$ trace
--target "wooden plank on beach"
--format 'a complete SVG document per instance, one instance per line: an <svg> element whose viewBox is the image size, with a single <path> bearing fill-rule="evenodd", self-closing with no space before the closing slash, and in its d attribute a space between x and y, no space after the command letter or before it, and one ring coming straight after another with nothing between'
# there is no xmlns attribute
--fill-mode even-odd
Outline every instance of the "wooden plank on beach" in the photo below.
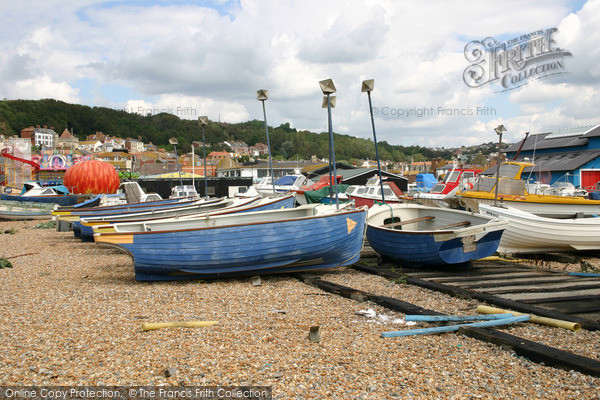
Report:
<svg viewBox="0 0 600 400"><path fill-rule="evenodd" d="M324 281L316 277L305 274L295 274L296 278L305 283L325 291L348 298L366 301L371 301L387 308L407 314L428 315L443 315L443 314L430 310L423 309L423 308L404 301L384 296L375 295L367 292L334 283Z"/></svg>
<svg viewBox="0 0 600 400"><path fill-rule="evenodd" d="M533 314L550 318L559 319L579 323L582 328L589 330L600 330L600 323L586 319L581 318L534 306L520 302L495 296L490 294L478 292L442 284L430 281L397 274L390 271L386 271L360 263L356 263L351 267L355 269L391 278L404 278L408 284L409 284L448 294L455 297L464 298L471 298L486 302L500 307L517 311L522 313Z"/></svg>
<svg viewBox="0 0 600 400"><path fill-rule="evenodd" d="M522 338L517 337L500 331L469 327L461 327L458 332L470 337L480 340L484 340L495 344L507 349L513 350L517 354L537 363L543 362L544 364L567 370L575 370L593 376L600 376L600 362L596 360L564 351Z"/></svg>
<svg viewBox="0 0 600 400"><path fill-rule="evenodd" d="M531 304L553 303L564 302L574 302L585 301L596 302L594 301L600 302L600 295L589 295L585 296L573 296L553 297L537 298L535 299L523 300L524 303Z"/></svg>
<svg viewBox="0 0 600 400"><path fill-rule="evenodd" d="M600 283L596 282L591 282L588 284L568 285L569 282L561 282L567 285L554 284L546 286L523 288L517 286L511 287L510 286L502 288L486 290L486 292L496 294L507 294L530 293L543 293L570 292L587 290L594 289L600 289Z"/></svg>
<svg viewBox="0 0 600 400"><path fill-rule="evenodd" d="M463 281L472 282L475 280L479 281L492 280L499 280L498 274L490 275L486 274L484 275L456 276L451 277L437 278L428 278L431 280L440 283L463 282ZM550 276L547 274L532 274L526 271L521 272L509 272L501 274L501 278L505 280L513 278L540 278Z"/></svg>
<svg viewBox="0 0 600 400"><path fill-rule="evenodd" d="M515 280L505 281L492 280L486 281L477 281L461 284L461 287L471 289L479 289L499 287L514 286L527 286L543 284L562 283L567 282L571 282L574 280L564 279L558 279L553 276L548 276L547 279L530 280L530 279L523 280L513 279Z"/></svg>

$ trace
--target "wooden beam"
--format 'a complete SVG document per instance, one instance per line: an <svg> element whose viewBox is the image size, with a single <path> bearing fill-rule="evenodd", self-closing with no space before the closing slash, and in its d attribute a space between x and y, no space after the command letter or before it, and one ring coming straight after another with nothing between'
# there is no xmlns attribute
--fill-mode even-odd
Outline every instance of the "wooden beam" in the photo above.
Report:
<svg viewBox="0 0 600 400"><path fill-rule="evenodd" d="M469 221L463 221L451 224L435 228L435 230L444 230L452 228L471 225L471 222Z"/></svg>
<svg viewBox="0 0 600 400"><path fill-rule="evenodd" d="M470 337L480 340L484 340L507 349L513 350L517 354L537 363L543 362L545 364L567 370L575 370L593 376L600 376L600 362L596 360L564 351L522 338L518 337L496 330L488 330L480 328L468 327L461 327L458 332Z"/></svg>
<svg viewBox="0 0 600 400"><path fill-rule="evenodd" d="M433 216L423 216L425 217L421 217L402 221L390 223L381 226L388 228L394 228L398 226L407 225L405 224L415 223L428 220L432 220L436 218Z"/></svg>
<svg viewBox="0 0 600 400"><path fill-rule="evenodd" d="M555 303L564 302L568 302L591 301L600 301L600 295L585 295L581 296L573 296L555 297L551 297L531 299L522 300L521 302L529 304Z"/></svg>
<svg viewBox="0 0 600 400"><path fill-rule="evenodd" d="M409 276L397 274L390 271L386 271L360 263L356 263L351 267L355 269L391 278L403 278L409 284L445 293L454 297L463 298L470 298L482 301L498 306L502 308L511 309L522 313L533 314L550 318L559 319L579 323L582 328L592 331L600 330L600 323L589 319L581 318L547 309L534 306L517 301L503 298L493 295L469 290L421 279L414 278Z"/></svg>
<svg viewBox="0 0 600 400"><path fill-rule="evenodd" d="M340 285L330 282L324 281L319 278L304 274L296 274L296 278L305 283L325 291L331 293L344 297L354 299L359 296L366 300L371 301L389 309L406 314L431 315L443 315L443 314L417 306L413 304L385 296L379 296L360 290Z"/></svg>

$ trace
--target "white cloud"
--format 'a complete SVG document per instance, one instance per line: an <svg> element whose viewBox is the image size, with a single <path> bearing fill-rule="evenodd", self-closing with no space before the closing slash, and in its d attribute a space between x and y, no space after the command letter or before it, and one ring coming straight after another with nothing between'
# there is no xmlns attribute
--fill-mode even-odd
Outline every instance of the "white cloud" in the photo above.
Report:
<svg viewBox="0 0 600 400"><path fill-rule="evenodd" d="M33 98L50 97L94 105L100 102L120 108L167 109L184 118L194 118L201 114L230 123L262 117L262 110L255 98L256 89L269 89L271 97L267 103L268 122L274 126L286 122L299 129L325 130L326 118L317 81L332 77L338 89L338 104L332 115L334 131L365 137L372 135L366 95L359 91L362 79L374 78L373 106L383 109L434 109L427 116L378 115L375 122L379 139L395 144L439 146L457 146L495 140L493 129L501 120L509 129L507 139L518 140L522 134L594 121L600 81L600 33L596 30L600 22L600 0L589 0L579 12L570 15L570 1L480 1L476 7L465 1L396 2L391 0L319 1L315 0L278 2L245 0L235 3L217 1L211 7L189 3L162 3L59 0L0 4L0 31L4 38L0 55L0 92L7 98ZM462 74L468 63L462 52L467 42L488 37L508 37L556 26L559 30L556 41L574 54L567 61L568 75L537 81L509 93L494 93L491 86L471 90L462 80ZM491 105L497 110L496 116L477 115L476 108ZM448 115L437 110L460 110L458 115ZM185 106L195 110L198 115L185 115ZM460 115L461 110L472 110L470 115Z"/></svg>
<svg viewBox="0 0 600 400"><path fill-rule="evenodd" d="M20 80L15 82L5 83L3 89L11 94L11 97L19 99L36 99L51 98L71 103L76 103L80 102L77 90L72 88L66 81L58 82L54 81L49 77L45 75L30 79Z"/></svg>
<svg viewBox="0 0 600 400"><path fill-rule="evenodd" d="M249 120L249 114L243 105L237 103L216 101L212 99L179 95L162 95L157 100L150 102L140 99L131 99L126 102L124 108L127 112L145 115L150 114L167 113L175 115L183 119L196 119L200 116L206 115L213 120L220 120L230 122L243 122Z"/></svg>

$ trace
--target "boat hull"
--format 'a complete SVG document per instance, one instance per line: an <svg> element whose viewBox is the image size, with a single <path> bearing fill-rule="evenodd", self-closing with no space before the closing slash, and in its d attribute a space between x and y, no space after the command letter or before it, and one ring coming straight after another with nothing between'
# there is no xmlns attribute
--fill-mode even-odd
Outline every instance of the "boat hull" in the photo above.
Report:
<svg viewBox="0 0 600 400"><path fill-rule="evenodd" d="M411 204L376 206L369 215L366 232L367 239L374 250L384 257L413 267L459 265L469 265L470 261L492 255L496 252L503 231L507 224L496 219L487 217L483 220L476 215L467 212L430 207ZM383 226L382 222L394 217L406 221L421 219L421 221L402 226L401 230ZM451 230L447 229L436 230L436 226L451 225L468 221L472 225L465 227Z"/></svg>
<svg viewBox="0 0 600 400"><path fill-rule="evenodd" d="M529 194L527 195L499 195L497 203L535 214L547 216L561 216L567 214L574 214L581 212L588 214L595 214L600 213L600 200L592 200L581 197L569 196L535 195ZM494 205L494 194L489 193L467 192L462 192L459 197L466 204L476 212L479 204Z"/></svg>
<svg viewBox="0 0 600 400"><path fill-rule="evenodd" d="M0 202L0 219L17 220L49 219L52 217L51 213L55 205L48 203L26 203L4 200L0 201Z"/></svg>
<svg viewBox="0 0 600 400"><path fill-rule="evenodd" d="M363 206L372 207L374 204L382 202L381 198L378 199L363 197L355 195L348 195L349 199L354 201L356 207L361 207ZM390 200L386 198L385 202L387 203L385 204L398 204L402 202L401 200Z"/></svg>
<svg viewBox="0 0 600 400"><path fill-rule="evenodd" d="M543 217L513 208L496 207L488 205L480 205L480 210L482 214L506 219L510 222L502 237L498 251L502 253L518 254L523 253L539 253L555 251L600 250L600 218L570 218L564 219Z"/></svg>
<svg viewBox="0 0 600 400"><path fill-rule="evenodd" d="M21 202L48 203L57 204L63 206L71 206L76 204L79 200L79 196L75 195L59 195L37 196L29 196L11 195L2 193L0 196L0 200L16 201Z"/></svg>
<svg viewBox="0 0 600 400"><path fill-rule="evenodd" d="M95 238L97 242L111 243L127 252L133 257L136 279L142 281L151 281L195 279L301 271L350 265L358 260L362 246L367 208L363 209L290 219L174 231L144 232L129 234L100 235Z"/></svg>

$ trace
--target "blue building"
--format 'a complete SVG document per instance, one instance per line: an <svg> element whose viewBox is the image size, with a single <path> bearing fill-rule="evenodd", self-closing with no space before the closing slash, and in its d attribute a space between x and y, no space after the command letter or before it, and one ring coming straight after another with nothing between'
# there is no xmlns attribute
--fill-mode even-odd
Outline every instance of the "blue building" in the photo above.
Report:
<svg viewBox="0 0 600 400"><path fill-rule="evenodd" d="M531 178L550 184L557 182L569 182L578 187L590 190L600 179L600 125L589 125L585 126L559 129L553 132L543 133L532 135L521 141L510 146L504 150L508 160L513 160L517 154L516 161L528 161L536 165L525 172L531 173Z"/></svg>

